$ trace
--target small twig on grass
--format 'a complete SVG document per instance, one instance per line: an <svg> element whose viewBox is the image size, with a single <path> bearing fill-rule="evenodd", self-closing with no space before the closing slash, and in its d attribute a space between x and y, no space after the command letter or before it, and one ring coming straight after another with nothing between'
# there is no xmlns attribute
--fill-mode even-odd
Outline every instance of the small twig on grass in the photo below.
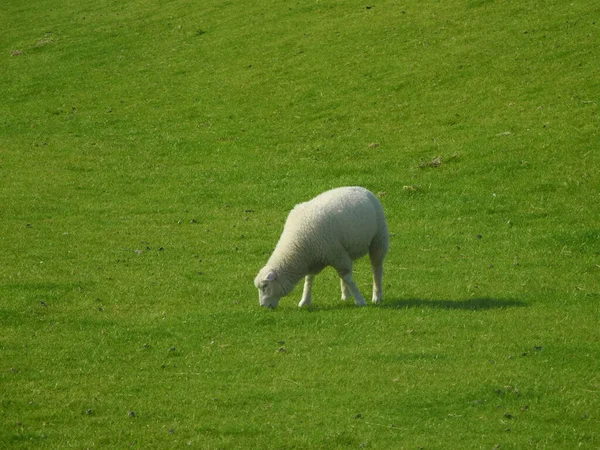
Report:
<svg viewBox="0 0 600 450"><path fill-rule="evenodd" d="M431 161L423 162L421 162L418 167L421 169L429 167L435 168L439 167L442 163L442 159L441 156L436 156L438 157L434 157Z"/></svg>
<svg viewBox="0 0 600 450"><path fill-rule="evenodd" d="M421 169L430 168L436 168L440 166L444 163L454 160L458 158L458 154L456 153L447 158L442 158L442 156L437 156L433 158L433 159L429 161L422 162L417 166Z"/></svg>

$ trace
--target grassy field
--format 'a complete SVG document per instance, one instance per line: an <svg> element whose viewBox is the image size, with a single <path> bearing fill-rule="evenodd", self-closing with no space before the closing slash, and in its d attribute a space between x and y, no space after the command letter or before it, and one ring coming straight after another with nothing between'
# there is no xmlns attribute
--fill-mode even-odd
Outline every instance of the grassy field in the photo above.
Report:
<svg viewBox="0 0 600 450"><path fill-rule="evenodd" d="M201 448L551 449L600 449L600 9L594 2L457 0L444 1L225 1L4 0L0 13L0 243L0 448ZM312 308L298 310L299 287L275 311L261 310L252 280L274 247L289 208L324 190L341 185L363 185L379 195L393 236L385 268L383 305L360 308L340 302L335 272L326 269L315 281ZM368 261L358 262L354 278L365 295L371 287Z"/></svg>

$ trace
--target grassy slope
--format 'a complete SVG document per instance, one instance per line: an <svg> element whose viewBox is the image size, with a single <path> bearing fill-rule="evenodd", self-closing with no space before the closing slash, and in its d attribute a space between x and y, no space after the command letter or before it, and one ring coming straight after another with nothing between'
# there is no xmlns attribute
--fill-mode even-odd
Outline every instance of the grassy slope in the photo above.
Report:
<svg viewBox="0 0 600 450"><path fill-rule="evenodd" d="M376 3L369 10L361 2L257 2L249 6L226 2L59 2L47 0L30 4L9 0L2 12L0 130L3 263L0 268L1 380L0 446L150 447L265 448L493 448L598 448L598 409L600 198L598 9L583 2L436 2ZM275 243L288 208L325 188L356 183L380 192L393 236L387 267L385 305L361 310L339 304L335 276L328 270L316 280L314 310L296 311L297 291L274 312L259 310L251 280ZM357 281L368 291L368 264L357 263ZM439 168L426 164L441 155Z"/></svg>

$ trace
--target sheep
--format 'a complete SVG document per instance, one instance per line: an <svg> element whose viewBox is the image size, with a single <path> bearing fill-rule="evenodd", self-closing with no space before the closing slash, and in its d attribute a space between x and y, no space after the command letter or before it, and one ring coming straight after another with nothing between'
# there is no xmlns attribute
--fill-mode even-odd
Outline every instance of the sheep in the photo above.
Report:
<svg viewBox="0 0 600 450"><path fill-rule="evenodd" d="M340 278L342 301L353 296L356 306L365 306L365 301L352 278L352 265L353 261L369 253L373 279L372 302L379 303L382 298L382 286L383 262L388 250L388 229L381 204L374 194L362 187L341 187L324 192L308 202L297 204L288 216L282 233L276 247L265 266L260 270L254 281L259 293L259 304L264 307L276 308L281 297L289 294L297 283L304 277L304 288L298 307L310 306L311 300L311 290L314 277L326 267L331 266L336 270Z"/></svg>

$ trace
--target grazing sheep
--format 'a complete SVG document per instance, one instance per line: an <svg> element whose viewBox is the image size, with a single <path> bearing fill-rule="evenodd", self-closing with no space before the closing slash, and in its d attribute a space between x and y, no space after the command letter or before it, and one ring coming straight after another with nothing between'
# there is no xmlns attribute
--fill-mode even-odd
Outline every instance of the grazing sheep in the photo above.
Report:
<svg viewBox="0 0 600 450"><path fill-rule="evenodd" d="M383 210L379 201L371 192L361 187L340 187L323 193L307 202L296 205L289 214L277 246L266 264L257 275L254 282L259 292L259 302L261 306L275 308L281 297L287 295L300 280L305 277L303 294L298 306L308 306L311 302L311 289L314 276L328 266L332 266L337 272L341 280L342 301L353 296L356 305L363 306L366 302L352 279L352 262L368 253L372 267L373 285L372 302L379 303L382 297L382 264L388 249L388 232Z"/></svg>

